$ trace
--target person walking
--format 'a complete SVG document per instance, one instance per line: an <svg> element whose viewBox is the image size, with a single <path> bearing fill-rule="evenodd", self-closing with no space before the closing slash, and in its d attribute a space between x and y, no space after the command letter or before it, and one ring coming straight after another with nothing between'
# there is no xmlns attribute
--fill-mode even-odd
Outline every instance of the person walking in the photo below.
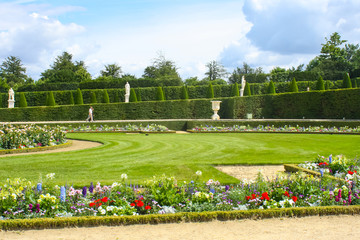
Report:
<svg viewBox="0 0 360 240"><path fill-rule="evenodd" d="M94 110L92 106L90 106L89 111L88 118L85 120L88 121L92 122L93 120L93 110Z"/></svg>

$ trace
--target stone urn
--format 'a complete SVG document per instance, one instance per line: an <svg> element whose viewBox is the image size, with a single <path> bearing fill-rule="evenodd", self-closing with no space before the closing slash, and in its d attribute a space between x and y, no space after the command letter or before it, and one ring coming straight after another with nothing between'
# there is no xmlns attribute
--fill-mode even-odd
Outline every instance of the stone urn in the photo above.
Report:
<svg viewBox="0 0 360 240"><path fill-rule="evenodd" d="M214 113L211 118L213 119L211 120L219 120L220 118L219 114L218 116L218 112L220 109L220 105L221 101L211 101L212 105L212 109L214 112Z"/></svg>

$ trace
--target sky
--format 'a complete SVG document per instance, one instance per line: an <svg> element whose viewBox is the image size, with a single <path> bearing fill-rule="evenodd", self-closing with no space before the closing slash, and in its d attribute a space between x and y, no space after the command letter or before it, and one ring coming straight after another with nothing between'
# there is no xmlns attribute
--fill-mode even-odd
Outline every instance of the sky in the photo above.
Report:
<svg viewBox="0 0 360 240"><path fill-rule="evenodd" d="M83 61L93 78L98 77L107 64L118 64L124 72L140 78L147 66L151 66L155 58L162 54L166 59L174 62L182 79L196 76L200 79L205 78L206 64L214 60L220 62L230 73L237 67L242 67L244 62L254 68L262 67L265 73L278 66L285 68L296 67L301 64L307 65L310 60L320 54L321 46L332 33L337 32L349 43L358 44L360 39L360 0L354 0L169 0L64 0L60 1L50 0L20 0L14 1L0 0L0 63L10 56L15 56L21 59L27 71L27 75L36 80L40 78L40 74L50 67L58 56L65 51L73 55L73 61Z"/></svg>

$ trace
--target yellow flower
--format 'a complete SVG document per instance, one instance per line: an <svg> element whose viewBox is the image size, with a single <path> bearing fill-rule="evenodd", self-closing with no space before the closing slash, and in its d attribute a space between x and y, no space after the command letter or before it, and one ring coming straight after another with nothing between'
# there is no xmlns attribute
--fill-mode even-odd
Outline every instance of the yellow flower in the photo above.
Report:
<svg viewBox="0 0 360 240"><path fill-rule="evenodd" d="M50 196L49 192L48 194L47 192L46 197L49 198Z"/></svg>
<svg viewBox="0 0 360 240"><path fill-rule="evenodd" d="M43 200L39 199L36 201L40 204L42 201Z"/></svg>

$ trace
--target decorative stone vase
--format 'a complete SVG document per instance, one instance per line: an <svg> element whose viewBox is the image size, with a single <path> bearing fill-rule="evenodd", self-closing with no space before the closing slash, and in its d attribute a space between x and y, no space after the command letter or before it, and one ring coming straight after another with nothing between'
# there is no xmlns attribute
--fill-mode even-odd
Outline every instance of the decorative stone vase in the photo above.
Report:
<svg viewBox="0 0 360 240"><path fill-rule="evenodd" d="M220 109L220 105L221 101L211 101L212 105L212 109L214 112L214 113L211 118L213 119L211 120L219 120L220 118L219 114L218 116L218 112Z"/></svg>

